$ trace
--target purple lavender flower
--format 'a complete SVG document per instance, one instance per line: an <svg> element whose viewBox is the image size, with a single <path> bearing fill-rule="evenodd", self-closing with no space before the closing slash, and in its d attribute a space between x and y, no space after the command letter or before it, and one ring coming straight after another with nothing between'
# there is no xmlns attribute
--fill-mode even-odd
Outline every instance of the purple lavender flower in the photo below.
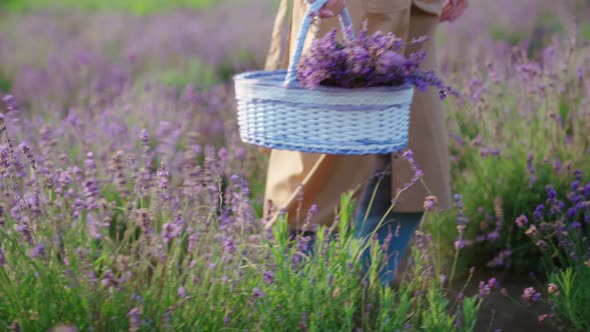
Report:
<svg viewBox="0 0 590 332"><path fill-rule="evenodd" d="M194 233L189 236L188 241L187 252L189 252L189 253L194 251L196 243L200 238L199 234L194 234Z"/></svg>
<svg viewBox="0 0 590 332"><path fill-rule="evenodd" d="M5 94L7 95L3 95L1 99L7 111L11 112L15 112L18 111L18 106L16 100L13 95L9 94Z"/></svg>
<svg viewBox="0 0 590 332"><path fill-rule="evenodd" d="M305 312L304 311L301 315L301 319L299 325L300 330L303 331L307 331L308 328L307 323L307 313Z"/></svg>
<svg viewBox="0 0 590 332"><path fill-rule="evenodd" d="M299 253L304 254L308 252L309 248L309 243L310 243L312 239L311 236L299 236L296 243L296 247Z"/></svg>
<svg viewBox="0 0 590 332"><path fill-rule="evenodd" d="M258 299L264 297L265 295L266 294L257 287L254 287L252 291L252 296L254 299Z"/></svg>
<svg viewBox="0 0 590 332"><path fill-rule="evenodd" d="M545 207L546 206L541 204L536 207L535 210L533 214L534 218L536 221L540 221L542 220L544 216Z"/></svg>
<svg viewBox="0 0 590 332"><path fill-rule="evenodd" d="M31 250L30 257L33 258L41 258L45 256L46 254L45 247L42 243L38 243L36 247L35 248Z"/></svg>
<svg viewBox="0 0 590 332"><path fill-rule="evenodd" d="M30 164L33 169L37 169L37 166L35 158L30 148L27 144L23 143L22 142L19 146L19 147L22 152L26 157Z"/></svg>
<svg viewBox="0 0 590 332"><path fill-rule="evenodd" d="M106 270L101 281L101 284L106 287L114 287L117 285L117 281L112 271L113 270L108 269L110 270Z"/></svg>
<svg viewBox="0 0 590 332"><path fill-rule="evenodd" d="M130 320L129 329L131 331L138 331L141 324L141 312L139 308L135 307L136 308L131 309L128 314Z"/></svg>
<svg viewBox="0 0 590 332"><path fill-rule="evenodd" d="M99 222L97 221L95 217L92 213L88 213L86 216L86 221L87 231L89 236L96 240L100 240L102 238L101 229L104 226Z"/></svg>
<svg viewBox="0 0 590 332"><path fill-rule="evenodd" d="M419 181L420 181L424 174L422 170L414 158L413 151L408 149L403 152L402 156L409 164L414 174L410 181L404 184L401 188L397 188L397 193L403 192L405 190L411 187ZM396 202L391 202L394 203Z"/></svg>
<svg viewBox="0 0 590 332"><path fill-rule="evenodd" d="M531 187L536 183L537 177L536 173L536 169L533 165L533 154L529 153L527 157L527 172L529 176L529 188L533 188Z"/></svg>
<svg viewBox="0 0 590 332"><path fill-rule="evenodd" d="M569 207L566 214L568 218L568 219L572 219L576 217L578 213L578 211L576 207Z"/></svg>
<svg viewBox="0 0 590 332"><path fill-rule="evenodd" d="M520 215L520 216L516 218L515 222L518 227L521 228L525 227L525 226L528 222L528 220L526 216L524 215Z"/></svg>
<svg viewBox="0 0 590 332"><path fill-rule="evenodd" d="M152 218L148 209L139 209L135 211L136 215L136 225L140 227L142 229L143 233L149 241L151 238L153 233L152 224Z"/></svg>
<svg viewBox="0 0 590 332"><path fill-rule="evenodd" d="M0 268L4 267L6 264L6 259L5 254L2 248L0 248Z"/></svg>
<svg viewBox="0 0 590 332"><path fill-rule="evenodd" d="M182 286L178 288L177 295L181 298L185 298L187 297L186 290L184 286Z"/></svg>
<svg viewBox="0 0 590 332"><path fill-rule="evenodd" d="M180 225L174 222L169 222L171 223L165 223L162 227L162 233L161 231L162 238L164 243L167 243L181 235L183 230L182 225Z"/></svg>
<svg viewBox="0 0 590 332"><path fill-rule="evenodd" d="M482 280L479 284L479 298L483 298L491 294L492 289L493 289L497 286L497 282L495 278L491 278L487 283L483 281Z"/></svg>
<svg viewBox="0 0 590 332"><path fill-rule="evenodd" d="M268 271L264 273L263 278L264 281L270 284L273 284L275 281L275 277L273 272L272 271Z"/></svg>
<svg viewBox="0 0 590 332"><path fill-rule="evenodd" d="M237 249L233 240L231 236L227 236L224 241L223 244L223 248L226 253L231 254L235 253Z"/></svg>
<svg viewBox="0 0 590 332"><path fill-rule="evenodd" d="M496 288L498 285L497 279L495 278L490 278L488 282L488 286L491 288Z"/></svg>
<svg viewBox="0 0 590 332"><path fill-rule="evenodd" d="M429 196L425 198L424 207L425 211L432 211L434 210L438 200L437 199L435 196Z"/></svg>
<svg viewBox="0 0 590 332"><path fill-rule="evenodd" d="M493 231L487 234L487 240L491 242L494 242L498 240L500 236L499 232L497 231Z"/></svg>
<svg viewBox="0 0 590 332"><path fill-rule="evenodd" d="M391 68L398 68L404 66L407 60L406 61L405 57L398 53L393 51L384 51L380 56L378 60L377 71L380 73L385 73Z"/></svg>
<svg viewBox="0 0 590 332"><path fill-rule="evenodd" d="M525 232L526 235L533 238L537 237L538 233L537 228L535 225L530 225L529 229Z"/></svg>
<svg viewBox="0 0 590 332"><path fill-rule="evenodd" d="M97 173L97 169L93 153L89 152L86 156L85 162L85 178L83 184L83 189L85 200L85 204L87 209L97 209L99 206L99 201L101 198L99 183L96 177Z"/></svg>
<svg viewBox="0 0 590 332"><path fill-rule="evenodd" d="M464 248L466 245L466 244L465 240L461 239L459 239L455 241L454 244L456 250L460 250Z"/></svg>
<svg viewBox="0 0 590 332"><path fill-rule="evenodd" d="M169 176L168 169L165 163L166 162L161 162L160 168L158 170L157 174L158 182L158 186L160 194L160 195L165 202L169 199L168 189L169 185L169 181L168 176Z"/></svg>
<svg viewBox="0 0 590 332"><path fill-rule="evenodd" d="M505 263L506 259L510 257L512 255L512 251L508 249L502 251L497 255L494 258L494 259L486 264L490 267L500 267L505 265Z"/></svg>
<svg viewBox="0 0 590 332"><path fill-rule="evenodd" d="M525 302L529 302L531 301L536 302L540 299L541 295L542 294L538 292L532 287L527 287L529 288L525 288L522 295L521 294L521 299Z"/></svg>
<svg viewBox="0 0 590 332"><path fill-rule="evenodd" d="M131 300L139 302L143 302L143 298L140 294L136 293L134 293L130 296Z"/></svg>

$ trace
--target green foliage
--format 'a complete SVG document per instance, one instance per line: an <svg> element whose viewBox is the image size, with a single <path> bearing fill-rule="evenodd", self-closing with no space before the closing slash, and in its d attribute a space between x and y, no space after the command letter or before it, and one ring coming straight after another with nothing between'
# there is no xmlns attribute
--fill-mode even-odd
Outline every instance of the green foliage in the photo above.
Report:
<svg viewBox="0 0 590 332"><path fill-rule="evenodd" d="M493 39L506 42L513 46L521 45L525 42L528 42L528 50L529 55L534 56L538 54L544 48L554 35L562 35L564 32L564 25L560 18L552 13L545 12L538 16L532 26L526 31L514 29L514 26L500 26L498 25L490 27L490 34Z"/></svg>
<svg viewBox="0 0 590 332"><path fill-rule="evenodd" d="M221 83L221 80L216 73L216 70L196 59L194 59L180 66L172 68L166 68L157 71L153 74L146 73L138 81L136 86L140 87L144 86L148 81L152 83L159 84L166 86L179 88L180 89L190 85L200 89L207 89Z"/></svg>
<svg viewBox="0 0 590 332"><path fill-rule="evenodd" d="M458 139L451 141L451 151L454 161L452 166L453 190L463 196L465 214L470 221L466 231L466 237L473 241L464 254L461 262L463 268L486 265L503 249L511 250L511 256L504 264L520 273L541 269L534 259L539 255L534 245L520 232L516 230L515 219L523 213L531 218L535 208L546 201L546 186L551 185L559 192L566 192L570 185L571 176L576 169L582 170L582 181L590 180L590 157L586 152L590 144L587 134L588 126L583 109L588 99L583 85L576 76L576 70L584 60L583 48L573 45L562 47L574 50L570 55L559 51L559 43L547 50L556 53L540 62L526 58L515 64L505 65L496 63L494 71L481 67L463 81L455 84L465 87L464 98L449 115L449 128ZM443 243L450 243L448 235L452 235L456 217L452 211L440 216L440 222L449 228L443 234ZM492 76L508 72L519 74L496 78ZM553 65L563 69L559 73L553 70ZM452 253L452 248L443 251Z"/></svg>
<svg viewBox="0 0 590 332"><path fill-rule="evenodd" d="M206 330L239 329L288 331L303 329L314 331L351 331L357 328L367 331L390 331L405 329L431 331L471 331L468 326L474 326L481 298L467 297L462 302L452 303L447 296L445 288L432 273L430 249L416 250L413 254L415 262L405 274L397 290L382 286L377 279L364 279L358 261L360 245L349 225L352 208L351 195L344 195L338 240L329 240L323 227L318 230L316 254L302 256L289 234L287 224L282 220L273 227L273 241L261 236L255 243L247 242L253 236L246 231L233 235L237 247L232 260L224 258L228 253L214 235L222 231L215 217L199 226L201 238L195 249L188 250L188 233L176 238L159 249L150 244L163 229L163 222L169 218L167 212L158 208L162 204L140 204L129 214L125 196L110 187L104 190L106 199L112 203L111 227L122 231L105 234L99 238L91 237L85 226L94 211L66 221L69 227L60 226L65 221L50 216L36 230L35 239L46 246L44 252L35 257L31 257L31 247L23 244L19 233L7 233L1 228L0 246L5 254L6 264L0 270L0 324L4 329L17 321L22 330L46 330L60 324L75 326L80 330ZM155 234L149 235L133 216L144 212L149 213ZM455 327L455 307L462 313L462 328ZM376 267L381 259L378 250L371 249L376 255L371 264ZM46 240L59 238L58 245ZM7 218L8 226L13 226L14 220ZM300 263L294 263L295 257L300 257ZM261 255L244 254L253 251ZM59 196L50 195L59 201Z"/></svg>
<svg viewBox="0 0 590 332"><path fill-rule="evenodd" d="M117 10L124 11L139 15L149 14L160 11L173 8L204 8L220 2L209 0L128 0L124 1L110 0L61 0L55 1L33 0L6 0L0 7L5 7L7 10L19 12L49 8L78 8L84 10Z"/></svg>
<svg viewBox="0 0 590 332"><path fill-rule="evenodd" d="M590 331L590 267L581 266L576 269L570 268L551 273L548 280L558 286L558 292L549 295L550 301L556 306L556 310L559 320L566 323L572 331Z"/></svg>
<svg viewBox="0 0 590 332"><path fill-rule="evenodd" d="M1 71L0 74L0 92L5 92L10 91L11 87L11 82L6 76L5 77Z"/></svg>
<svg viewBox="0 0 590 332"><path fill-rule="evenodd" d="M580 36L584 39L588 41L590 41L590 23L585 22L581 24L581 27Z"/></svg>

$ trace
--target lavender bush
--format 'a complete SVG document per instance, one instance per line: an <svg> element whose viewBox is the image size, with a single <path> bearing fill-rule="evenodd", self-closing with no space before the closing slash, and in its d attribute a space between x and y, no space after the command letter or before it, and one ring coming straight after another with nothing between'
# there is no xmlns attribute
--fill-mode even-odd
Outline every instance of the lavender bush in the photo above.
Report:
<svg viewBox="0 0 590 332"><path fill-rule="evenodd" d="M3 96L7 116L0 121L3 143L0 154L3 197L0 233L0 296L7 300L0 303L0 327L14 330L46 330L61 323L82 330L217 330L226 328L296 330L383 330L474 331L477 313L486 294L462 295L450 303L443 278L438 277L433 245L428 235L418 233L416 250L398 291L382 287L378 279L382 248L374 242L371 248L374 259L368 275L363 277L359 268L359 243L349 226L353 206L349 196L344 195L337 239L327 242L328 229L320 229L314 256L307 249L309 238L299 236L291 240L285 221L281 222L270 232L264 231L264 220L259 219L251 202L251 189L246 177L234 172L233 161L227 150L210 146L198 151L195 144L180 148L184 158L176 169L159 146L168 144L165 139L155 139L145 130L138 134L138 148L113 150L109 160L101 160L93 151L84 151L78 163L58 154L59 148L47 130L39 146L15 141L10 133L18 110L12 96ZM487 282L488 291L495 282Z"/></svg>
<svg viewBox="0 0 590 332"><path fill-rule="evenodd" d="M568 330L583 331L590 329L590 209L589 201L590 193L590 182L582 182L582 172L575 172L573 180L567 193L563 194L551 186L546 187L547 199L543 204L539 204L534 210L517 218L515 224L537 249L542 258L541 264L548 277L548 282L545 288L546 297L545 301L550 302L552 311L539 315L540 319L548 321L554 321L558 324L567 326ZM530 288L523 293L523 300L536 302L541 299L541 292Z"/></svg>
<svg viewBox="0 0 590 332"><path fill-rule="evenodd" d="M542 201L545 186L553 184L558 191L569 187L568 177L578 168L588 175L589 162L586 111L590 102L590 89L586 78L588 71L588 49L584 42L576 39L576 31L572 31L569 39L556 40L545 48L539 58L531 59L525 50L516 47L508 55L511 62L492 62L465 69L461 81L452 84L464 87L456 105L456 111L450 112L449 123L453 160L453 175L455 191L462 194L465 218L473 222L466 230L468 250L465 257L469 265L479 263L497 267L501 266L527 272L536 266L527 264L535 254L535 250L525 238L521 237L512 221L524 211L531 210ZM448 222L454 217L449 213Z"/></svg>

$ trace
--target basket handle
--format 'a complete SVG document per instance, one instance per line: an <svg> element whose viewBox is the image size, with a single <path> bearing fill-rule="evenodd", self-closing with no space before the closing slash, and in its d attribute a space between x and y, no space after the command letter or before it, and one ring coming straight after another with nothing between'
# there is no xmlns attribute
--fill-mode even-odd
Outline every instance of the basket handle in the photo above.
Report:
<svg viewBox="0 0 590 332"><path fill-rule="evenodd" d="M290 60L286 77L285 78L285 85L293 85L297 80L297 66L302 55L304 43L308 33L311 23L311 17L312 13L318 13L321 8L326 4L328 0L315 0L309 7L301 24L296 41L296 48ZM350 31L350 35L346 36L345 30L352 26L352 20L348 9L345 7L343 11L340 13L339 17L345 37L354 38L354 34L352 30Z"/></svg>

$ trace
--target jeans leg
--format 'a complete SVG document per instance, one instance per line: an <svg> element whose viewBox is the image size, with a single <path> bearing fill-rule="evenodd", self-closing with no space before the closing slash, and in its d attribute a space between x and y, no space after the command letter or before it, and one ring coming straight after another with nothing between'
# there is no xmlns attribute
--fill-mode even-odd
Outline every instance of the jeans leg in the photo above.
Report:
<svg viewBox="0 0 590 332"><path fill-rule="evenodd" d="M422 219L423 213L394 213L390 214L391 218L389 218L391 227L385 227L381 228L377 231L380 245L382 244L391 231L393 235L386 251L388 258L381 271L380 275L382 282L386 285L390 284L393 280L401 259L408 249L415 232L419 227Z"/></svg>
<svg viewBox="0 0 590 332"><path fill-rule="evenodd" d="M391 174L382 177L374 176L367 186L361 197L355 220L355 237L363 240L363 245L369 241L371 235L374 231L380 245L384 243L389 234L393 234L386 252L387 258L380 270L380 277L383 284L388 285L393 281L398 265L399 261L406 251L412 238L414 233L419 228L423 213L390 213L384 220L381 226L376 230L380 221L391 205ZM371 260L369 248L361 253L361 260L363 264L363 272L367 272ZM375 190L376 190L375 196L373 204L369 207L370 200ZM369 210L365 221L365 215L368 208Z"/></svg>

